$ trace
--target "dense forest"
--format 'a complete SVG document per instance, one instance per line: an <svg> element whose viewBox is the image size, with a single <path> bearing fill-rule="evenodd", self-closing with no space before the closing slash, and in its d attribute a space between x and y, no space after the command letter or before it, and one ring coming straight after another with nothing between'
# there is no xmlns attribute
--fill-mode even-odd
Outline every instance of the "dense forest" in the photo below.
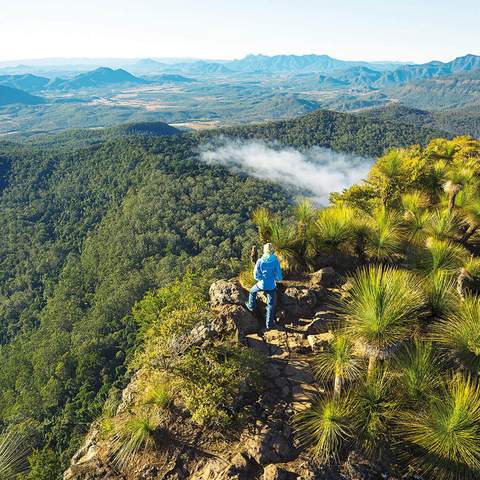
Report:
<svg viewBox="0 0 480 480"><path fill-rule="evenodd" d="M260 205L274 212L288 210L292 197L278 186L197 161L200 146L214 141L219 134L236 138L256 138L301 148L316 145L367 155L381 155L387 148L425 142L442 133L435 129L380 119L371 122L349 114L318 111L295 120L198 133L168 136L144 135L145 127L95 132L80 131L38 138L22 143L0 142L0 219L2 227L0 269L0 430L12 426L30 438L35 448L30 460L32 470L29 479L48 480L58 477L91 421L99 414L110 391L123 387L128 377L127 365L137 342L136 326L131 313L132 307L147 291L164 285L190 269L208 277L228 276L240 269L255 232L249 216Z"/></svg>

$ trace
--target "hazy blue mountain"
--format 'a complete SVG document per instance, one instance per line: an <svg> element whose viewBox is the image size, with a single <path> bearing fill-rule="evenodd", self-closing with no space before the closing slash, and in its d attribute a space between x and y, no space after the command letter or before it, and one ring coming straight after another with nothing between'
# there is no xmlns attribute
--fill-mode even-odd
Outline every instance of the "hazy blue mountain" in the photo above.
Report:
<svg viewBox="0 0 480 480"><path fill-rule="evenodd" d="M72 79L56 79L49 84L48 88L56 90L69 90L85 88L90 88L107 87L111 85L126 84L143 84L148 82L144 79L141 79L122 69L118 69L114 70L107 67L101 67L94 70L79 74Z"/></svg>
<svg viewBox="0 0 480 480"><path fill-rule="evenodd" d="M8 86L10 87L29 92L33 92L38 91L42 89L50 82L49 78L34 75L30 74L26 74L22 75L0 75L0 85Z"/></svg>
<svg viewBox="0 0 480 480"><path fill-rule="evenodd" d="M397 99L406 105L413 106L425 109L442 109L464 107L479 101L480 97L480 69L469 71L458 71L454 74L440 77L420 79L403 84L390 86L384 89L389 97Z"/></svg>
<svg viewBox="0 0 480 480"><path fill-rule="evenodd" d="M163 73L165 74L153 75L149 75L146 79L150 81L154 81L156 83L192 83L197 82L197 80L177 74L173 74Z"/></svg>
<svg viewBox="0 0 480 480"><path fill-rule="evenodd" d="M362 61L346 61L333 58L327 55L312 55L278 55L274 56L258 55L248 55L242 59L232 61L227 64L227 67L232 70L242 72L263 72L267 73L282 72L296 73L297 72L332 72L336 70L345 70L352 67L358 67L363 66L379 70L392 69L399 64L388 62L375 62L375 64Z"/></svg>
<svg viewBox="0 0 480 480"><path fill-rule="evenodd" d="M351 85L360 86L370 86L376 82L381 76L382 78L382 73L376 70L363 66L359 66L350 68L344 71L341 75L337 76L338 79Z"/></svg>
<svg viewBox="0 0 480 480"><path fill-rule="evenodd" d="M192 73L215 74L228 74L233 72L229 67L222 63L211 62L203 61L199 61L190 64L186 64L188 71L189 69Z"/></svg>
<svg viewBox="0 0 480 480"><path fill-rule="evenodd" d="M454 73L467 72L480 69L480 56L469 54L445 63L438 61L434 61L423 64L415 65L404 65L398 68L393 71L384 73L377 83L382 86L396 84L401 84L420 79L429 78L433 78L450 75Z"/></svg>
<svg viewBox="0 0 480 480"><path fill-rule="evenodd" d="M44 102L44 99L40 97L32 95L22 90L2 85L0 85L0 106L2 106L14 104L33 105L39 104Z"/></svg>

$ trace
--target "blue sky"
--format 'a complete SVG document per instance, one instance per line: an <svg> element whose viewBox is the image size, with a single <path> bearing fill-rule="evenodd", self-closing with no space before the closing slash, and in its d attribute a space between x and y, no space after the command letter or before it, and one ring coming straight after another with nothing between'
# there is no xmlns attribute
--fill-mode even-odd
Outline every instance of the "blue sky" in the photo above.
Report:
<svg viewBox="0 0 480 480"><path fill-rule="evenodd" d="M402 0L339 0L167 0L0 0L0 60L54 57L193 57L221 59L238 58L248 53L281 54L325 53L338 58L346 59L427 61L432 59L447 60L468 53L480 54L480 2L476 0Z"/></svg>

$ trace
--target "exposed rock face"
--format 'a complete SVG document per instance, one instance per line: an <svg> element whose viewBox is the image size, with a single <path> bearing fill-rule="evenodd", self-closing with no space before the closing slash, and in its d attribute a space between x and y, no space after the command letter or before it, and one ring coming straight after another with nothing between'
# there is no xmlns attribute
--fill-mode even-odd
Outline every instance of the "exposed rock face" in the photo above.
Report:
<svg viewBox="0 0 480 480"><path fill-rule="evenodd" d="M218 280L212 284L209 290L210 300L212 307L229 304L234 304L243 305L247 300L247 294L240 284L239 280Z"/></svg>
<svg viewBox="0 0 480 480"><path fill-rule="evenodd" d="M261 329L264 323L262 316L253 314L243 307L248 295L236 280L219 280L209 290L212 308L212 317L197 325L190 331L175 338L174 350L180 355L193 346L208 346L222 336L234 333L242 344L262 354L265 360L265 388L260 395L246 391L239 394L239 402L246 407L249 422L240 428L238 438L210 438L216 436L210 431L192 423L187 411L181 409L175 412L179 419L169 426L170 442L158 443L155 451L142 455L133 473L121 474L110 468L107 453L108 447L100 434L98 424L93 424L82 446L72 459L70 468L65 472L64 480L333 480L371 480L385 478L397 480L354 452L340 465L316 467L309 460L309 453L302 450L295 438L293 416L310 405L313 397L325 392L316 382L311 368L314 352L324 350L334 338L328 327L337 319L335 311L328 310L328 297L338 291L329 289L338 283L338 276L331 267L326 267L304 280L285 284L278 290L277 311L282 321L276 329L265 332ZM141 368L124 391L118 413L128 412L141 390L148 373ZM264 298L259 294L259 310L264 312Z"/></svg>
<svg viewBox="0 0 480 480"><path fill-rule="evenodd" d="M226 328L231 331L237 331L239 337L242 337L248 334L257 332L259 328L259 322L255 316L243 306L230 304L231 305L220 305L216 310L218 320L225 325Z"/></svg>
<svg viewBox="0 0 480 480"><path fill-rule="evenodd" d="M310 346L313 351L324 351L333 340L334 336L332 332L321 333L323 334L308 335L307 340Z"/></svg>
<svg viewBox="0 0 480 480"><path fill-rule="evenodd" d="M314 313L314 309L317 303L317 295L314 291L305 287L292 286L285 289L281 298L281 305L289 317L312 317Z"/></svg>
<svg viewBox="0 0 480 480"><path fill-rule="evenodd" d="M289 472L277 466L278 465L271 464L266 467L263 472L262 480L288 480L295 477L297 475L293 475Z"/></svg>
<svg viewBox="0 0 480 480"><path fill-rule="evenodd" d="M311 286L315 288L322 286L323 287L331 287L335 286L339 279L338 275L332 267L325 267L315 272L311 276Z"/></svg>
<svg viewBox="0 0 480 480"><path fill-rule="evenodd" d="M70 468L64 473L64 480L94 480L107 478L112 472L110 468L99 461L98 456L98 445L99 429L97 425L93 424L89 432L80 448L75 454L72 459Z"/></svg>

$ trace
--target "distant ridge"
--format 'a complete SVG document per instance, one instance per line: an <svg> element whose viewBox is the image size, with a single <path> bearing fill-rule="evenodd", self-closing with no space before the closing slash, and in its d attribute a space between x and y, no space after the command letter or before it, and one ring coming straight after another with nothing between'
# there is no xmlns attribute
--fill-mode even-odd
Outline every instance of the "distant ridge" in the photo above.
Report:
<svg viewBox="0 0 480 480"><path fill-rule="evenodd" d="M44 99L40 97L32 95L22 90L2 85L0 85L0 106L3 106L12 104L35 105L39 104L44 103Z"/></svg>
<svg viewBox="0 0 480 480"><path fill-rule="evenodd" d="M415 65L404 65L390 72L385 73L378 81L378 85L382 86L406 83L414 80L447 76L455 73L468 72L480 69L480 56L469 54L464 56L455 58L454 60L445 63L438 61L434 61L423 64Z"/></svg>
<svg viewBox="0 0 480 480"><path fill-rule="evenodd" d="M118 69L114 70L107 67L101 67L94 70L80 74L71 79L57 79L51 82L48 86L48 88L56 90L65 90L87 88L91 88L106 87L111 85L126 84L138 84L149 83L145 80L137 77L123 69Z"/></svg>
<svg viewBox="0 0 480 480"><path fill-rule="evenodd" d="M142 135L159 136L174 135L179 134L182 132L166 123L162 122L133 122L114 127L110 130L116 133L123 135Z"/></svg>
<svg viewBox="0 0 480 480"><path fill-rule="evenodd" d="M30 92L34 92L42 89L51 81L48 78L34 75L32 74L25 74L21 75L0 75L0 85L9 86L9 87Z"/></svg>

